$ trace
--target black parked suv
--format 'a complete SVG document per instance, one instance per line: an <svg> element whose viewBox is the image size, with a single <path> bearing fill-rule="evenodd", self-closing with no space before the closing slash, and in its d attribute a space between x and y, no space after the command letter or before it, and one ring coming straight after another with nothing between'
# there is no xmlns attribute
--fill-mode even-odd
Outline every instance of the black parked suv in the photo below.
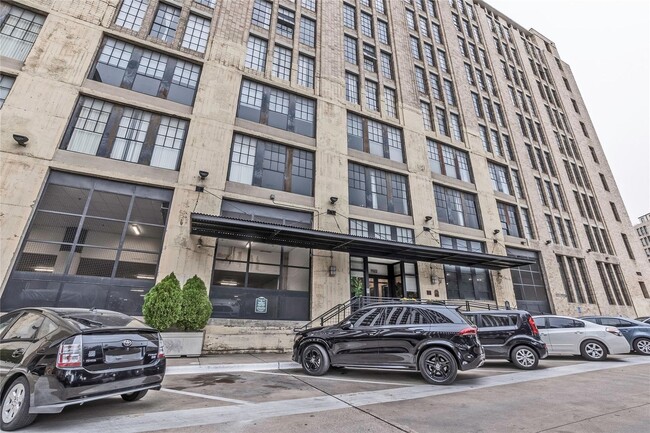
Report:
<svg viewBox="0 0 650 433"><path fill-rule="evenodd" d="M439 305L395 303L391 304L375 304L358 310L337 325L298 331L294 341L293 360L301 364L306 373L312 375L324 375L330 367L346 367L408 369L419 371L425 380L432 384L450 384L455 380L458 370L467 370L479 367L484 361L484 351L477 338L476 328L470 325L456 309Z"/></svg>
<svg viewBox="0 0 650 433"><path fill-rule="evenodd" d="M548 356L547 345L541 340L538 330L530 314L526 311L514 310L493 310L489 311L477 311L463 312L464 316L472 323L478 327L478 336L484 348L487 359L508 359L518 368L529 370L537 368L539 360Z"/></svg>

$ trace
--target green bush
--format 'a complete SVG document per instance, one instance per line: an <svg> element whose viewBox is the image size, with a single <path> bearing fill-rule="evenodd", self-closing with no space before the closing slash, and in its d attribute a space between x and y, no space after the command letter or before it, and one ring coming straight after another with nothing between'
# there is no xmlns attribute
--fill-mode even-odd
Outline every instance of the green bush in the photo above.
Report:
<svg viewBox="0 0 650 433"><path fill-rule="evenodd" d="M211 315L213 307L209 299L208 292L205 284L201 278L196 275L186 281L183 287L182 293L181 310L180 316L177 323L179 328L185 331L195 331L202 330L206 325Z"/></svg>
<svg viewBox="0 0 650 433"><path fill-rule="evenodd" d="M150 326L161 331L165 331L177 323L181 313L181 306L182 294L180 284L174 273L171 273L149 290L144 299L142 310L145 322Z"/></svg>

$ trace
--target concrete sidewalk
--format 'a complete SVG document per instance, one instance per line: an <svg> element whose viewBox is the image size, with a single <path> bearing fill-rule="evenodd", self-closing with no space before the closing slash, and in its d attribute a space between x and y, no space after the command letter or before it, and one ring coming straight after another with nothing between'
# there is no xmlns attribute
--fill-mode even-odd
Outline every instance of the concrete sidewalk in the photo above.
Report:
<svg viewBox="0 0 650 433"><path fill-rule="evenodd" d="M275 353L257 353L253 354L226 354L195 357L167 358L167 375L212 373L246 371L255 371L285 369L296 369L301 368L299 364L292 361L290 353L277 354Z"/></svg>

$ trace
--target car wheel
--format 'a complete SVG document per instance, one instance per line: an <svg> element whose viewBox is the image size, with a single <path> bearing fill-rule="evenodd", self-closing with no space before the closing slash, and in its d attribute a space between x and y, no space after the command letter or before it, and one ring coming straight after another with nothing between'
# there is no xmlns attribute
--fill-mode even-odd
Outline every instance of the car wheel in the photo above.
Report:
<svg viewBox="0 0 650 433"><path fill-rule="evenodd" d="M33 422L37 415L29 413L30 401L29 383L24 376L18 376L9 386L2 399L2 405L1 426L3 431L10 431L18 429L28 425Z"/></svg>
<svg viewBox="0 0 650 433"><path fill-rule="evenodd" d="M447 385L453 383L457 375L458 369L454 356L447 350L440 348L429 348L420 356L418 364L420 372L425 381L432 384L443 385Z"/></svg>
<svg viewBox="0 0 650 433"><path fill-rule="evenodd" d="M303 349L301 358L303 370L309 375L320 376L326 373L330 366L329 356L324 348L318 344L310 344Z"/></svg>
<svg viewBox="0 0 650 433"><path fill-rule="evenodd" d="M581 348L581 353L582 357L589 361L601 361L607 359L607 350L605 346L601 343L593 340L589 340L582 343Z"/></svg>
<svg viewBox="0 0 650 433"><path fill-rule="evenodd" d="M537 368L539 361L539 357L535 350L527 346L522 345L514 348L511 354L511 360L514 365L518 368L526 370L532 370Z"/></svg>
<svg viewBox="0 0 650 433"><path fill-rule="evenodd" d="M649 356L650 354L650 339L646 338L639 338L634 341L633 346L635 351L639 354Z"/></svg>
<svg viewBox="0 0 650 433"><path fill-rule="evenodd" d="M132 393L122 394L121 395L122 399L128 402L131 402L136 401L141 399L147 394L148 390L140 390L142 391L137 391Z"/></svg>

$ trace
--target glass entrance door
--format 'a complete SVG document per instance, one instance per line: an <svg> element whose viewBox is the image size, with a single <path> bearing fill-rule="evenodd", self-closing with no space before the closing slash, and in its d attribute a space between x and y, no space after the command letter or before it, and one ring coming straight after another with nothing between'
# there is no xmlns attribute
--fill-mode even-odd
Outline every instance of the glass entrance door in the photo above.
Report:
<svg viewBox="0 0 650 433"><path fill-rule="evenodd" d="M372 274L369 278L369 286L370 296L375 297L381 298L386 297L394 297L393 291L389 282L389 278L382 276L374 276Z"/></svg>

